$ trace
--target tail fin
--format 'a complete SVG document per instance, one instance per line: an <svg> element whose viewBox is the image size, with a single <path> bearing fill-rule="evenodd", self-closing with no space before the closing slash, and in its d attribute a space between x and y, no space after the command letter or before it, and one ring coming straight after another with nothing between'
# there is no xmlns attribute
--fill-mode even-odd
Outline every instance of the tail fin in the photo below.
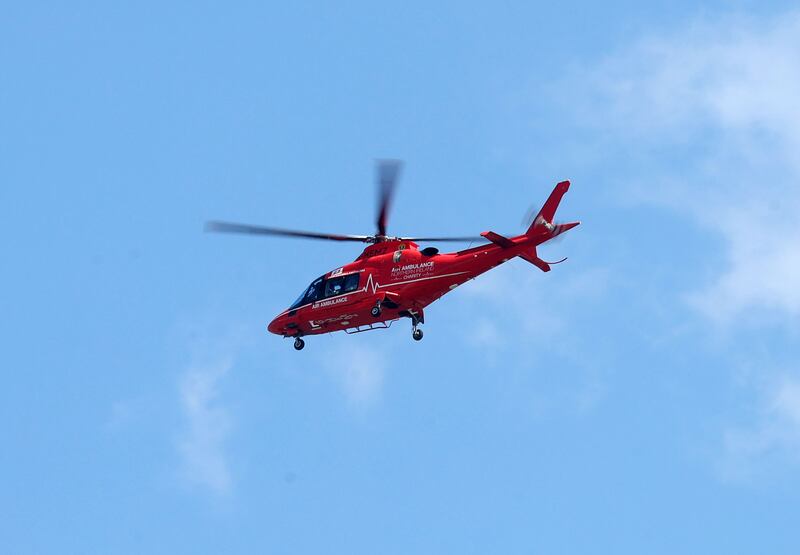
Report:
<svg viewBox="0 0 800 555"><path fill-rule="evenodd" d="M552 231L554 227L552 222L558 207L564 194L569 190L570 185L570 181L562 181L557 184L526 232L528 236L544 229Z"/></svg>
<svg viewBox="0 0 800 555"><path fill-rule="evenodd" d="M554 223L553 219L564 194L569 190L570 185L570 181L563 181L558 183L531 224L526 233L527 236L540 235L544 236L539 242L539 244L549 240L577 226L581 222L572 222L560 224Z"/></svg>

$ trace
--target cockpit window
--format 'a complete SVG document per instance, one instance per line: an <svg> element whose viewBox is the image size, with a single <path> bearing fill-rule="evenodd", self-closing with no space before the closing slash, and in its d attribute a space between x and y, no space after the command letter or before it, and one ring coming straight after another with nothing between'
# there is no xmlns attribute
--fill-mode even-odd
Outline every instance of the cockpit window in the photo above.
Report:
<svg viewBox="0 0 800 555"><path fill-rule="evenodd" d="M323 289L323 278L320 277L313 282L290 307L290 310L306 304L313 302L318 299L321 298Z"/></svg>
<svg viewBox="0 0 800 555"><path fill-rule="evenodd" d="M357 290L359 283L359 273L354 273L325 280L324 277L317 278L290 307L291 310L307 304L312 303L323 298L335 296Z"/></svg>
<svg viewBox="0 0 800 555"><path fill-rule="evenodd" d="M359 273L355 273L344 276L337 277L326 280L325 285L325 297L330 297L350 292L355 290L358 288L359 278Z"/></svg>

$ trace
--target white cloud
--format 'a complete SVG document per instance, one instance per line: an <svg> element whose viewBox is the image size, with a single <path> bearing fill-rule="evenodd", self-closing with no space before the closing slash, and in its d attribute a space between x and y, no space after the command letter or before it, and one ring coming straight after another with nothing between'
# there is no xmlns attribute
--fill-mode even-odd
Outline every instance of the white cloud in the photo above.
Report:
<svg viewBox="0 0 800 555"><path fill-rule="evenodd" d="M452 293L452 300L462 304L467 317L460 324L466 331L460 334L465 345L484 361L488 367L501 369L509 375L519 369L530 375L529 368L538 367L546 373L556 371L546 365L557 363L560 375L565 373L565 364L571 377L562 384L551 383L546 398L531 390L531 400L540 411L545 407L568 407L578 413L588 414L603 403L609 389L605 381L608 369L604 364L604 354L599 353L597 344L586 350L577 346L586 342L571 326L572 320L593 309L593 302L602 299L611 286L611 270L603 267L584 267L572 272L567 271L567 266L556 266L551 273L543 273L537 268L522 260L513 260L492 270L461 286ZM559 253L562 247L554 247L554 253Z"/></svg>
<svg viewBox="0 0 800 555"><path fill-rule="evenodd" d="M710 251L708 269L695 269L697 276L709 271L709 278L696 283L685 299L708 322L739 329L766 316L792 329L800 312L800 171L800 11L771 18L731 17L694 23L674 33L644 40L609 58L580 77L592 92L583 100L580 120L597 126L604 141L602 150L620 153L619 159L631 182L647 184L629 187L638 201L665 206L693 219L698 225L723 241L722 258ZM777 372L750 353L746 342L735 366L749 360L759 371L746 382L756 410L740 418L751 423L730 426L724 434L723 476L734 480L760 476L782 464L800 462L800 379L775 377ZM797 349L790 343L787 353Z"/></svg>
<svg viewBox="0 0 800 555"><path fill-rule="evenodd" d="M544 274L537 268L521 260L514 260L496 268L459 287L452 295L473 308L474 312L479 313L488 306L495 309L497 314L491 321L478 319L472 333L468 337L470 343L480 347L487 345L498 347L504 345L497 322L502 321L504 330L520 330L527 338L537 337L546 342L563 333L567 326L568 307L600 297L609 288L610 272L607 268L595 267L584 268L566 277L559 275L562 267L556 266L551 273Z"/></svg>
<svg viewBox="0 0 800 555"><path fill-rule="evenodd" d="M386 366L385 356L375 349L359 345L353 344L341 349L330 351L326 356L325 364L340 386L351 406L362 409L372 406L380 399L382 393Z"/></svg>
<svg viewBox="0 0 800 555"><path fill-rule="evenodd" d="M480 347L498 347L502 345L504 341L498 324L493 320L485 318L479 318L473 326L472 332L469 335L470 341Z"/></svg>
<svg viewBox="0 0 800 555"><path fill-rule="evenodd" d="M783 378L763 395L763 400L758 412L756 425L744 428L737 427L727 430L724 437L725 455L721 465L722 474L727 480L746 481L785 462L795 463L800 461L800 380L793 378Z"/></svg>
<svg viewBox="0 0 800 555"><path fill-rule="evenodd" d="M178 449L182 459L183 476L189 483L207 488L218 494L228 494L232 486L232 478L225 450L225 445L232 427L232 420L227 410L219 401L219 389L220 383L230 371L233 363L229 360L223 360L212 364L196 365L186 371L180 379L180 402L185 424L185 430L178 443Z"/></svg>
<svg viewBox="0 0 800 555"><path fill-rule="evenodd" d="M105 424L106 431L116 431L124 428L131 424L137 417L140 409L136 400L119 400L112 404L110 415Z"/></svg>
<svg viewBox="0 0 800 555"><path fill-rule="evenodd" d="M642 41L627 52L604 61L588 78L597 94L590 97L581 114L611 133L612 141L621 140L625 148L652 162L646 181L650 190L642 195L652 202L667 204L694 217L704 227L716 232L727 244L725 264L710 284L689 294L689 302L716 323L731 324L752 309L771 311L789 319L800 315L800 222L796 216L800 210L800 101L800 12L765 20L734 17L709 23L697 23L673 35ZM663 153L682 148L678 163Z"/></svg>
<svg viewBox="0 0 800 555"><path fill-rule="evenodd" d="M764 218L759 221L773 223L742 225L741 222L755 221L754 212L740 212L740 217L719 223L718 229L723 233L729 245L728 267L715 281L712 286L688 296L690 303L717 322L731 323L751 308L772 310L792 316L800 315L800 223L792 220L783 221ZM792 218L786 212L780 218Z"/></svg>

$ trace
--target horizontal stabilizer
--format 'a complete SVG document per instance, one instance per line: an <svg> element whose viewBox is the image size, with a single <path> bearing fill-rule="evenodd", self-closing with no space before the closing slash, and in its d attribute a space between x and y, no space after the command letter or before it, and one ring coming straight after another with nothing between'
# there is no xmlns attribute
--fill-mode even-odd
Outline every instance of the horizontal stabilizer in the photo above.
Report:
<svg viewBox="0 0 800 555"><path fill-rule="evenodd" d="M524 253L520 254L520 257L539 268L544 272L548 272L552 269L549 264L541 259L537 257L535 250L534 250L533 254Z"/></svg>
<svg viewBox="0 0 800 555"><path fill-rule="evenodd" d="M514 242L508 238L491 231L481 232L481 236L498 245L503 248L509 248L514 246Z"/></svg>
<svg viewBox="0 0 800 555"><path fill-rule="evenodd" d="M581 224L578 222L569 222L567 223L558 223L553 226L552 237L558 236L559 235Z"/></svg>
<svg viewBox="0 0 800 555"><path fill-rule="evenodd" d="M544 272L548 272L551 270L551 266L557 264L564 262L568 258L564 258L558 261L554 262L548 262L543 260L539 258L535 247L530 251L521 253L519 256L528 262L534 265L540 269Z"/></svg>

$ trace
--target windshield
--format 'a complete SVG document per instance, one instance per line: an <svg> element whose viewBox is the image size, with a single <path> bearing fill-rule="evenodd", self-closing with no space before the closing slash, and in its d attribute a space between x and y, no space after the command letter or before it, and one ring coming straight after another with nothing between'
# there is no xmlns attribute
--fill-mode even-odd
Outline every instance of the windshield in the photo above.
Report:
<svg viewBox="0 0 800 555"><path fill-rule="evenodd" d="M321 277L313 282L297 299L290 307L290 310L312 302L320 298L323 284L323 278Z"/></svg>
<svg viewBox="0 0 800 555"><path fill-rule="evenodd" d="M297 299L289 308L294 309L321 299L343 294L357 290L360 277L358 273L354 273L325 280L323 276L315 280Z"/></svg>

